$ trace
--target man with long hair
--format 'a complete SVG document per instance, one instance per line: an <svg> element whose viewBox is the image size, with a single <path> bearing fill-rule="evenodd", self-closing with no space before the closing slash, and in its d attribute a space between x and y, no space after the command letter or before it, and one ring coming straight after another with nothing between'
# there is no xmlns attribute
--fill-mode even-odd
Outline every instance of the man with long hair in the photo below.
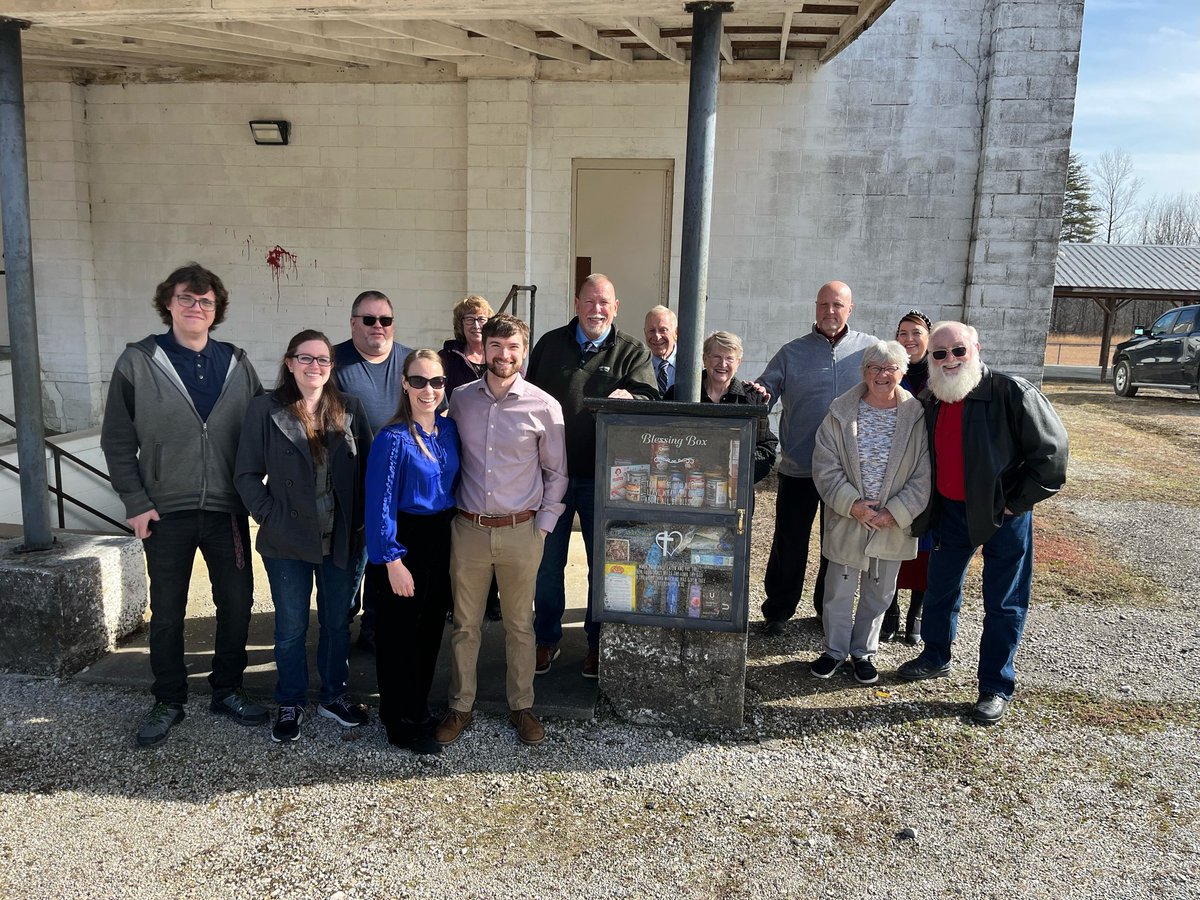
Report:
<svg viewBox="0 0 1200 900"><path fill-rule="evenodd" d="M211 339L210 332L224 321L230 296L218 276L194 262L172 272L157 288L152 302L168 331L128 344L115 365L102 424L101 443L114 489L120 496L135 536L143 540L150 583L150 653L155 703L137 729L137 744L147 747L165 740L171 728L184 719L189 686L184 658L184 623L193 561L197 550L203 554L209 573L216 614L215 652L209 681L213 691L210 709L247 726L267 723L267 709L247 696L242 686L253 591L247 514L234 485L234 465L244 413L251 398L263 392L258 377L246 354L234 345Z"/></svg>

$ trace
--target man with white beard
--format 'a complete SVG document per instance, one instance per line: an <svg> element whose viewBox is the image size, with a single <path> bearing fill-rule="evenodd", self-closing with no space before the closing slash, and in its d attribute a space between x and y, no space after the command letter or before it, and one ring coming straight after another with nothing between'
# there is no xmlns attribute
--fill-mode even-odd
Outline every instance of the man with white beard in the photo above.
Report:
<svg viewBox="0 0 1200 900"><path fill-rule="evenodd" d="M1065 483L1068 455L1068 435L1049 401L1029 381L990 370L979 358L979 337L974 327L956 322L936 323L930 335L929 398L926 413L934 486L929 508L913 525L914 534L931 528L935 543L930 558L922 635L925 643L921 654L898 668L899 677L911 681L948 676L966 570L977 549L983 547L983 624L978 667L979 697L969 714L977 723L994 724L1004 716L1016 687L1014 662L1031 595L1033 553L1032 506L1056 493Z"/></svg>

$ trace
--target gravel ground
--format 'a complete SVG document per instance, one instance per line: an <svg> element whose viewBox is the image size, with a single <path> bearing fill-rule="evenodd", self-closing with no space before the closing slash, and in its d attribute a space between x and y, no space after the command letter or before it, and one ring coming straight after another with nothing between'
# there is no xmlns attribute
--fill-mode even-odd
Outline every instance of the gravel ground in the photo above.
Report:
<svg viewBox="0 0 1200 900"><path fill-rule="evenodd" d="M1100 605L1034 605L1018 660L1020 687L1010 715L994 729L971 726L961 714L973 697L979 602L967 602L952 678L907 686L889 674L914 650L887 644L880 653L881 683L864 689L845 676L818 683L806 671L821 646L816 620L799 620L779 639L750 634L746 726L703 736L625 725L603 711L592 723L552 722L542 747L524 748L503 719L480 716L458 745L431 761L389 748L376 724L348 736L325 720L310 722L297 745L273 746L264 729L249 730L209 715L201 702L163 746L135 749L131 733L147 701L139 692L11 675L0 677L0 859L0 897L647 897L867 897L1200 898L1200 718L1195 701L1193 649L1200 643L1200 554L1194 553L1194 508L1123 502L1077 501L1055 499L1091 526L1122 536L1113 553L1163 586L1161 606L1123 606L1119 595ZM755 583L769 543L773 497L762 496L755 521Z"/></svg>

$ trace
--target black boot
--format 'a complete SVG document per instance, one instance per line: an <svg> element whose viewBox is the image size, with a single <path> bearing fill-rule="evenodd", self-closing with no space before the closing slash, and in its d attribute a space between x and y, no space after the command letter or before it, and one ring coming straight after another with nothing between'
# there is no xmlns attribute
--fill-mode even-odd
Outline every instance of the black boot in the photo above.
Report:
<svg viewBox="0 0 1200 900"><path fill-rule="evenodd" d="M907 615L905 643L909 645L916 646L922 642L921 633L922 615L924 592L913 590L911 594L910 604Z"/></svg>
<svg viewBox="0 0 1200 900"><path fill-rule="evenodd" d="M892 602L883 617L880 635L880 640L886 642L890 642L896 639L899 628L899 620L900 612L897 593L893 598Z"/></svg>

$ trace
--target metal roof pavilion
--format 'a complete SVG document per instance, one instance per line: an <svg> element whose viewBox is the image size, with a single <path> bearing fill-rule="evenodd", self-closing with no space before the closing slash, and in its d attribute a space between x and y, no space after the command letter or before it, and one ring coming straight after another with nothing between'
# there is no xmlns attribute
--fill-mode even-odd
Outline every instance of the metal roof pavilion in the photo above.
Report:
<svg viewBox="0 0 1200 900"><path fill-rule="evenodd" d="M1055 279L1055 296L1098 297L1116 296L1133 299L1176 299L1189 302L1200 301L1200 246L1141 245L1062 243L1059 247Z"/></svg>

